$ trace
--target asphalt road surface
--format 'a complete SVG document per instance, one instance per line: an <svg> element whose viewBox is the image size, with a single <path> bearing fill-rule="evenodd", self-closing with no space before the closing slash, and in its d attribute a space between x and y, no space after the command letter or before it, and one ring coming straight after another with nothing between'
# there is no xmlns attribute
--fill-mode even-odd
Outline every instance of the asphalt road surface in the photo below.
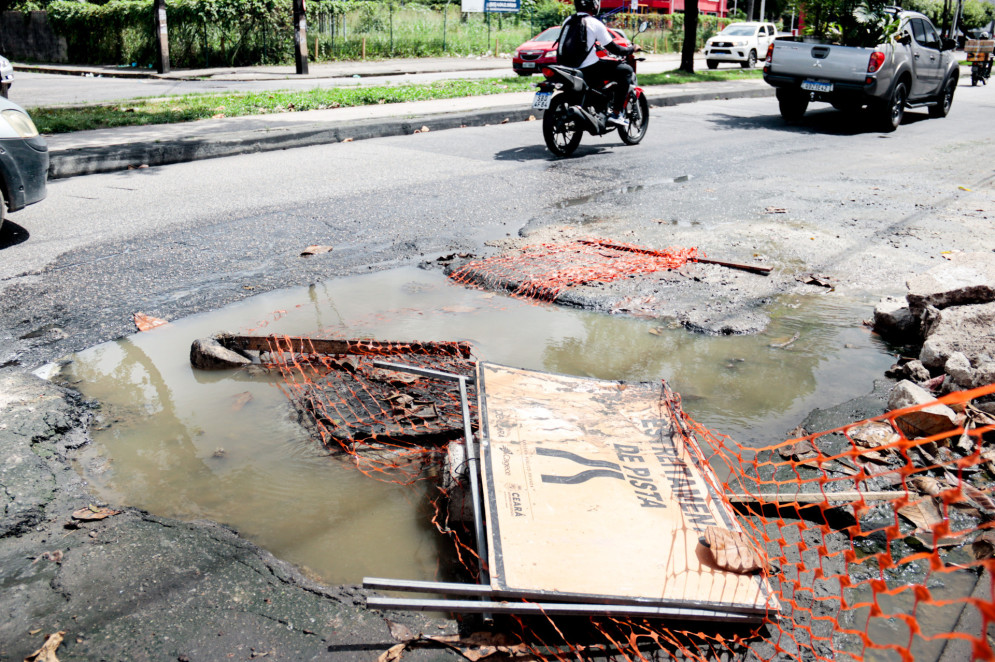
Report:
<svg viewBox="0 0 995 662"><path fill-rule="evenodd" d="M445 131L213 160L51 182L48 200L15 214L0 234L0 366L33 367L96 343L132 332L135 311L172 320L274 289L418 261L457 251L484 253L484 242L558 226L581 227L604 236L649 245L697 245L721 260L766 261L780 274L778 289L798 286L795 276L818 272L834 278L838 292L903 293L905 278L936 263L946 250L993 250L995 205L989 157L994 137L986 130L995 107L995 90L960 85L949 118L929 120L923 110L908 112L904 125L891 135L862 130L864 120L815 105L801 126L784 125L772 99L710 102L653 110L648 136L640 146L624 147L616 138L585 138L575 159L553 160L544 148L538 122ZM309 244L333 245L334 252L306 260L298 255Z"/></svg>

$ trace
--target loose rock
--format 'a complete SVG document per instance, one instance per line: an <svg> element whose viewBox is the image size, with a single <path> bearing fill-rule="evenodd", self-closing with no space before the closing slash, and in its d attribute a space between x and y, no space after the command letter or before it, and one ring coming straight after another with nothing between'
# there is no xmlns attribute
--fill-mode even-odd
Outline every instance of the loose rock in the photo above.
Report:
<svg viewBox="0 0 995 662"><path fill-rule="evenodd" d="M192 344L190 352L190 361L193 366L200 369L225 369L252 364L251 360L223 346L214 338L196 339Z"/></svg>
<svg viewBox="0 0 995 662"><path fill-rule="evenodd" d="M941 404L937 404L899 416L895 419L895 423L908 438L924 437L951 431L957 428L956 413L948 406ZM903 380L897 384L890 394L887 407L892 411L912 406L925 404L934 401L935 397L923 388L907 380Z"/></svg>
<svg viewBox="0 0 995 662"><path fill-rule="evenodd" d="M979 363L983 355L991 356L995 354L995 303L958 306L940 310L936 322L930 327L929 334L924 343L919 359L929 370L941 370L953 353L960 352L972 363Z"/></svg>
<svg viewBox="0 0 995 662"><path fill-rule="evenodd" d="M914 335L918 328L918 320L913 315L906 301L893 297L886 297L874 309L873 330L883 337L894 339L905 339Z"/></svg>
<svg viewBox="0 0 995 662"><path fill-rule="evenodd" d="M911 278L907 283L909 290L907 297L912 314L918 316L929 304L940 309L958 305L987 303L995 301L995 260L990 253L966 253L954 255L949 261L923 274Z"/></svg>

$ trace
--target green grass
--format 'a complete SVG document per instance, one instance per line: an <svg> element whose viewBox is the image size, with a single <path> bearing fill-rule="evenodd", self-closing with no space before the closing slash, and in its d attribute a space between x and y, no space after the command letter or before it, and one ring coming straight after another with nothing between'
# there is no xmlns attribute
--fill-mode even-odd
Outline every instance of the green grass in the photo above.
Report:
<svg viewBox="0 0 995 662"><path fill-rule="evenodd" d="M515 77L501 79L440 81L432 84L318 89L295 92L286 91L176 96L172 97L140 99L114 104L67 107L39 107L29 110L40 133L51 134L115 127L178 123L210 118L282 113L422 100L434 100L527 91L532 90L539 77ZM729 69L699 72L691 75L678 71L640 76L640 84L645 86L760 77L760 70Z"/></svg>

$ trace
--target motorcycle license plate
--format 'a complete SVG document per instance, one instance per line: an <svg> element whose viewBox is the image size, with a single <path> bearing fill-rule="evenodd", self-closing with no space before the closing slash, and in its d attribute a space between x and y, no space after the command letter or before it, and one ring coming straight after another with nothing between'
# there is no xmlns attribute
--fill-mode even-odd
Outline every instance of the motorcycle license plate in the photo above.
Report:
<svg viewBox="0 0 995 662"><path fill-rule="evenodd" d="M541 110L548 109L550 105L550 100L553 93L547 92L537 92L532 103L532 108Z"/></svg>
<svg viewBox="0 0 995 662"><path fill-rule="evenodd" d="M832 92L833 88L833 84L829 82L810 80L804 80L801 85L801 89L810 91L823 92Z"/></svg>

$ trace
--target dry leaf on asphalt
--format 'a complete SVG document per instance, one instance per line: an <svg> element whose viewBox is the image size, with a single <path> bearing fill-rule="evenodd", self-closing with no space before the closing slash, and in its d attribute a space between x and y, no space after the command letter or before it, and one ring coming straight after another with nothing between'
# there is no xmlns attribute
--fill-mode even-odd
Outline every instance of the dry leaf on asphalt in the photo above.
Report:
<svg viewBox="0 0 995 662"><path fill-rule="evenodd" d="M121 511L117 511L106 507L98 507L91 505L88 507L76 510L71 514L74 519L86 521L101 520L114 515L120 514Z"/></svg>
<svg viewBox="0 0 995 662"><path fill-rule="evenodd" d="M719 527L711 526L705 530L704 542L710 549L716 563L720 568L739 573L749 573L763 568L764 564L752 541L744 534Z"/></svg>
<svg viewBox="0 0 995 662"><path fill-rule="evenodd" d="M300 256L305 257L332 252L333 248L332 246L318 245L309 245L301 252Z"/></svg>
<svg viewBox="0 0 995 662"><path fill-rule="evenodd" d="M25 658L23 662L59 662L55 652L61 644L66 633L65 631L60 631L48 636L42 647L37 650Z"/></svg>
<svg viewBox="0 0 995 662"><path fill-rule="evenodd" d="M930 496L937 496L943 489L939 481L931 476L923 475L919 475L910 478L911 485L918 491L923 494Z"/></svg>
<svg viewBox="0 0 995 662"><path fill-rule="evenodd" d="M149 331L160 326L166 325L168 322L162 319L153 317L140 312L133 315L135 325L138 331L143 332Z"/></svg>
<svg viewBox="0 0 995 662"><path fill-rule="evenodd" d="M408 626L385 619L391 635L397 642L405 644L414 640L418 639L420 635L411 630Z"/></svg>
<svg viewBox="0 0 995 662"><path fill-rule="evenodd" d="M972 544L972 552L977 560L986 560L995 557L995 530L988 529L982 532Z"/></svg>
<svg viewBox="0 0 995 662"><path fill-rule="evenodd" d="M943 521L942 515L933 498L929 497L913 503L898 509L898 514L904 517L917 527L918 530L930 531L933 525Z"/></svg>
<svg viewBox="0 0 995 662"><path fill-rule="evenodd" d="M408 644L405 643L400 643L393 646L379 656L377 662L396 662L401 659L402 654Z"/></svg>
<svg viewBox="0 0 995 662"><path fill-rule="evenodd" d="M810 459L817 456L818 452L811 439L803 439L792 445L780 448L778 452L784 459L792 459L796 461L801 461Z"/></svg>

